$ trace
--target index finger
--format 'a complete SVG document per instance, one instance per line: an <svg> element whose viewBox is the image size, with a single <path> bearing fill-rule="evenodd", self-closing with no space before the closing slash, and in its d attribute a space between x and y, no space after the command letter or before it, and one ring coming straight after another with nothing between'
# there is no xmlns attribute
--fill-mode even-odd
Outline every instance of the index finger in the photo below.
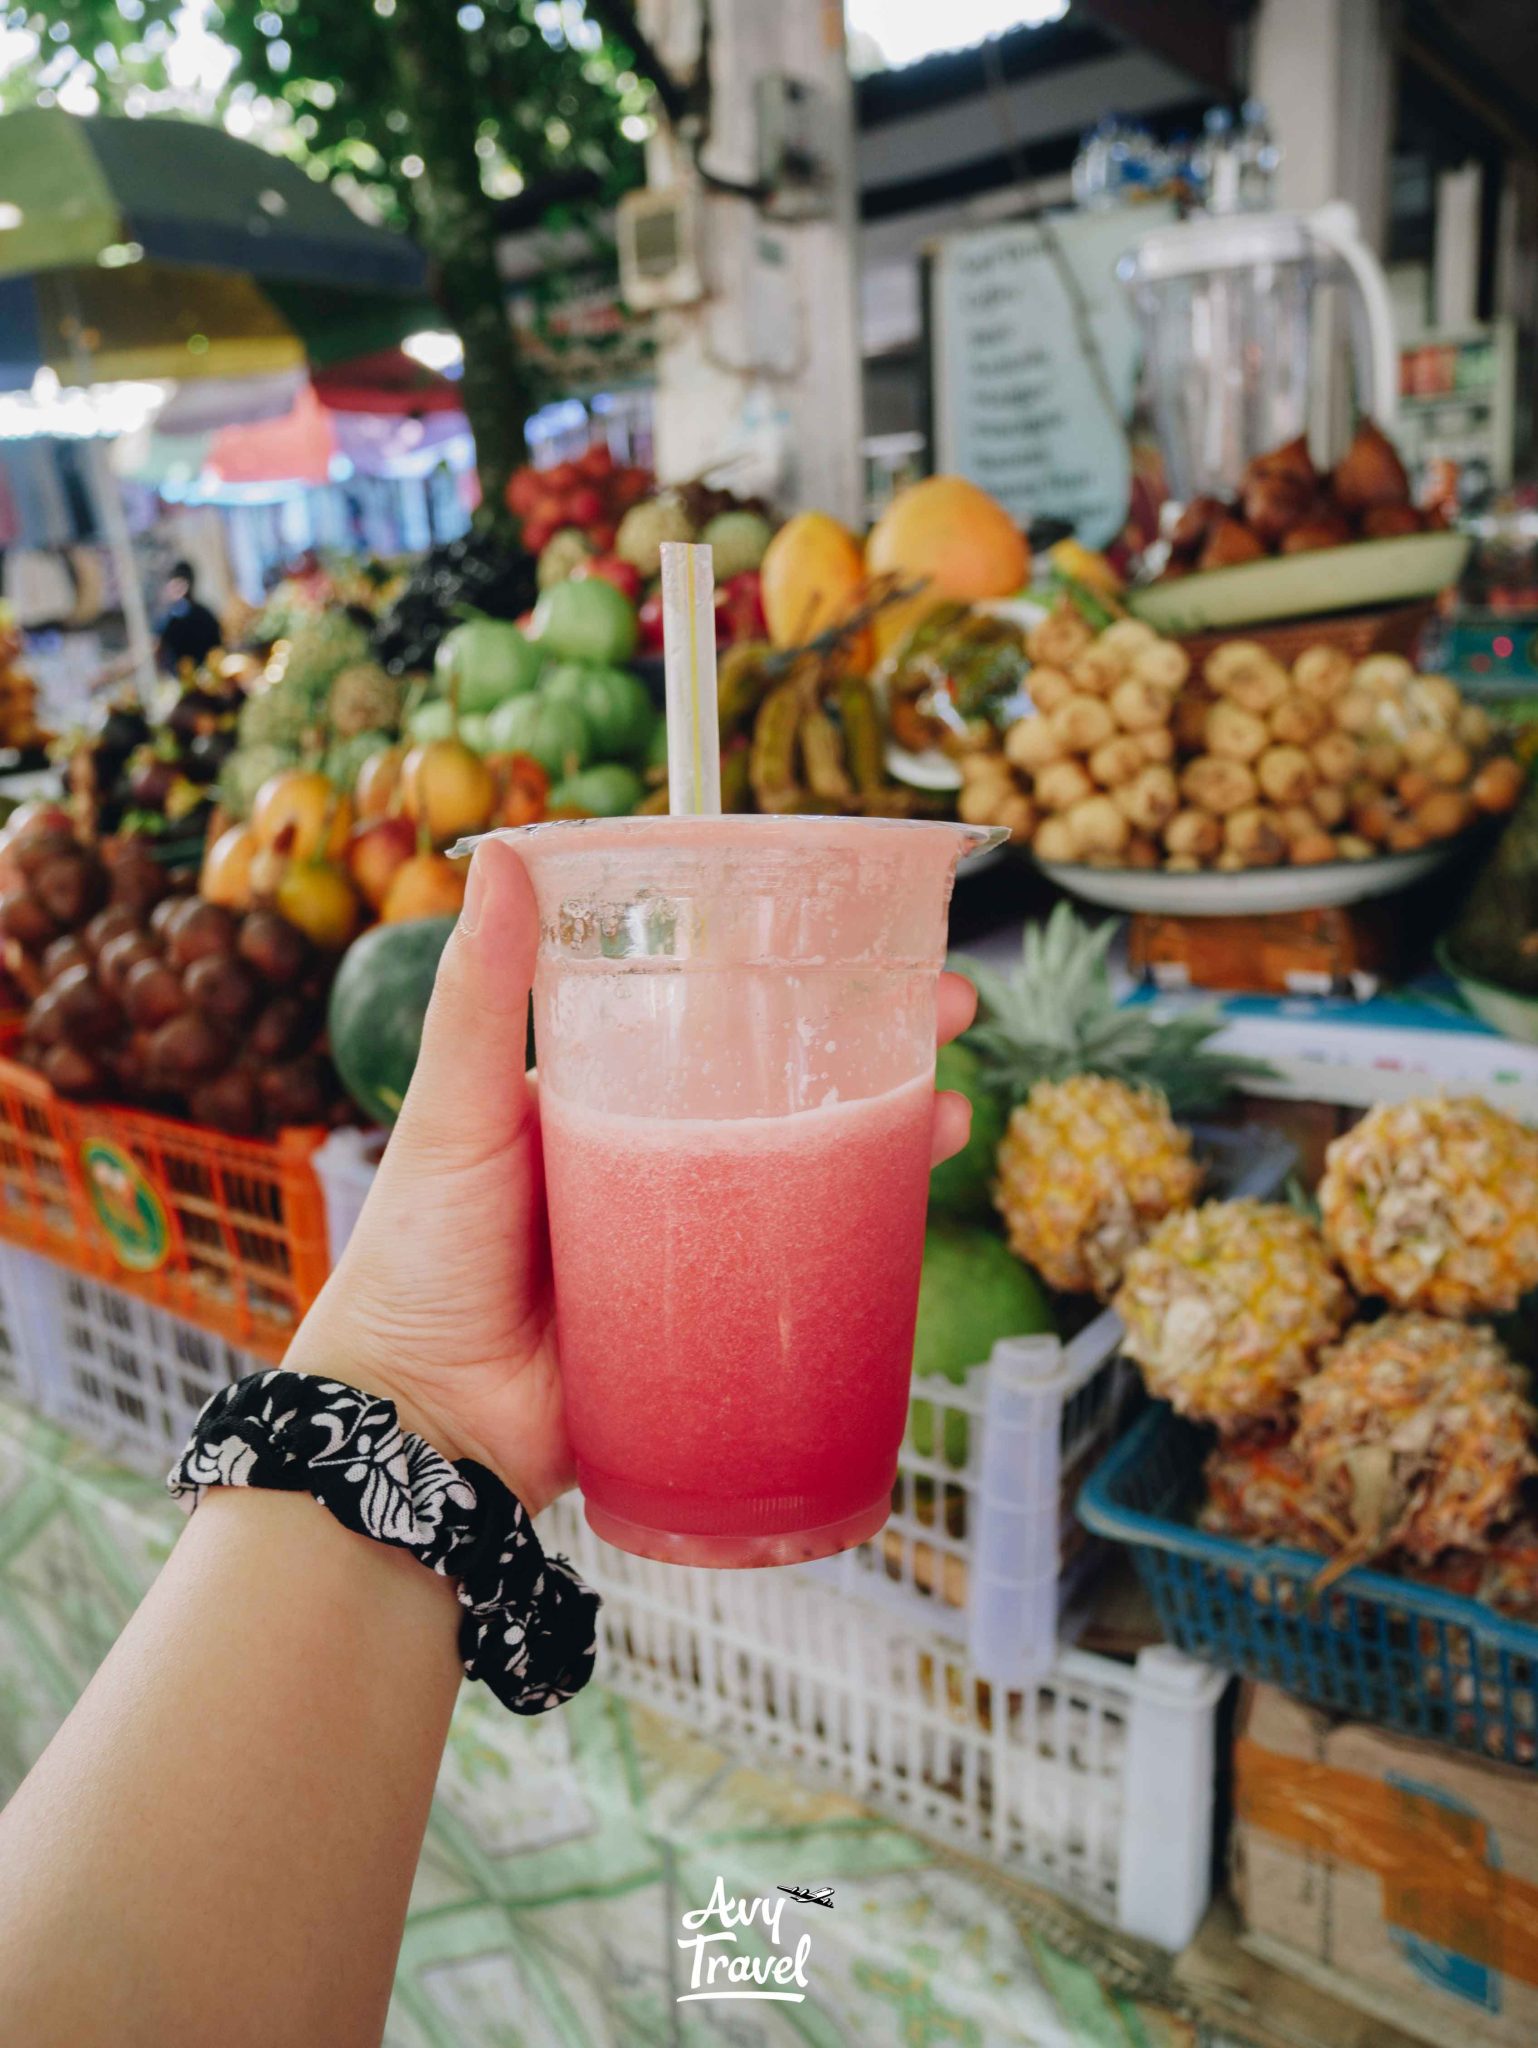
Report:
<svg viewBox="0 0 1538 2048"><path fill-rule="evenodd" d="M937 1041L941 1046L953 1039L970 1027L975 1017L977 1006L977 992L971 981L961 974L945 970L939 977L937 1000Z"/></svg>

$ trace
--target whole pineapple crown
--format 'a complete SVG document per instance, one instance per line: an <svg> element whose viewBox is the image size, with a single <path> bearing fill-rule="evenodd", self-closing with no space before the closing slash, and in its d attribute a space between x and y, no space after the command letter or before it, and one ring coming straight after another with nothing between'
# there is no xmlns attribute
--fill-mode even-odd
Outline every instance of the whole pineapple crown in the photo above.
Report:
<svg viewBox="0 0 1538 2048"><path fill-rule="evenodd" d="M1222 1028L1222 1016L1212 1007L1169 1016L1117 1004L1106 961L1119 926L1114 920L1091 928L1060 902L1044 925L1026 926L1021 967L1008 977L962 955L950 964L974 982L979 998L979 1021L964 1039L982 1061L988 1084L1013 1103L1024 1099L1039 1081L1060 1081L1078 1073L1092 1073L1160 1090L1177 1116L1213 1109L1244 1079L1270 1076L1267 1064L1211 1049L1208 1043Z"/></svg>

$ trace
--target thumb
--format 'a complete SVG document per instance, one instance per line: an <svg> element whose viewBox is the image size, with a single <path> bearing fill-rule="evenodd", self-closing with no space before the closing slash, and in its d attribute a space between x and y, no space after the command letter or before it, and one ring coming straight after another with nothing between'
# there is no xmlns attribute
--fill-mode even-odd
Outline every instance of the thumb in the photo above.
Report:
<svg viewBox="0 0 1538 2048"><path fill-rule="evenodd" d="M522 862L508 844L488 837L473 854L463 910L442 956L424 1026L420 1053L390 1151L403 1150L442 1169L476 1163L517 1140L531 1117L530 1091L525 1079L528 1010L538 941L538 911L532 887Z"/></svg>

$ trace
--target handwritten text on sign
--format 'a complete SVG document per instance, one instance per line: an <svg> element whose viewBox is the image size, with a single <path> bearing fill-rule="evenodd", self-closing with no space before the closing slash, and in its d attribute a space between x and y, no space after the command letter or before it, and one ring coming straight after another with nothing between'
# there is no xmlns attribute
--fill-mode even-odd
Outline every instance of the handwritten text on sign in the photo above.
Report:
<svg viewBox="0 0 1538 2048"><path fill-rule="evenodd" d="M1125 426L1132 410L1137 360L1136 321L1114 274L1116 259L1163 214L1150 209L1052 221L1059 261L1039 223L1018 222L950 237L939 245L933 272L936 468L965 475L997 496L1021 525L1046 515L1069 521L1085 544L1100 547L1116 536L1125 519L1131 485ZM1098 379L1081 343L1075 296L1097 345L1105 379Z"/></svg>

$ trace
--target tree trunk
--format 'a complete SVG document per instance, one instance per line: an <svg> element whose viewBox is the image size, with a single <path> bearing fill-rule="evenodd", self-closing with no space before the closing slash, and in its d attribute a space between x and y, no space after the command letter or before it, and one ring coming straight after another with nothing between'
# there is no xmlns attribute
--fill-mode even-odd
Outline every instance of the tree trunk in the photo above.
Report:
<svg viewBox="0 0 1538 2048"><path fill-rule="evenodd" d="M496 206L481 188L479 162L474 151L476 98L465 42L443 0L398 0L388 33L400 102L425 169L410 187L420 239L437 266L439 299L465 350L461 399L475 439L484 520L497 524L507 518L504 495L509 476L525 457L524 419L530 407L530 390L508 316L495 258Z"/></svg>

